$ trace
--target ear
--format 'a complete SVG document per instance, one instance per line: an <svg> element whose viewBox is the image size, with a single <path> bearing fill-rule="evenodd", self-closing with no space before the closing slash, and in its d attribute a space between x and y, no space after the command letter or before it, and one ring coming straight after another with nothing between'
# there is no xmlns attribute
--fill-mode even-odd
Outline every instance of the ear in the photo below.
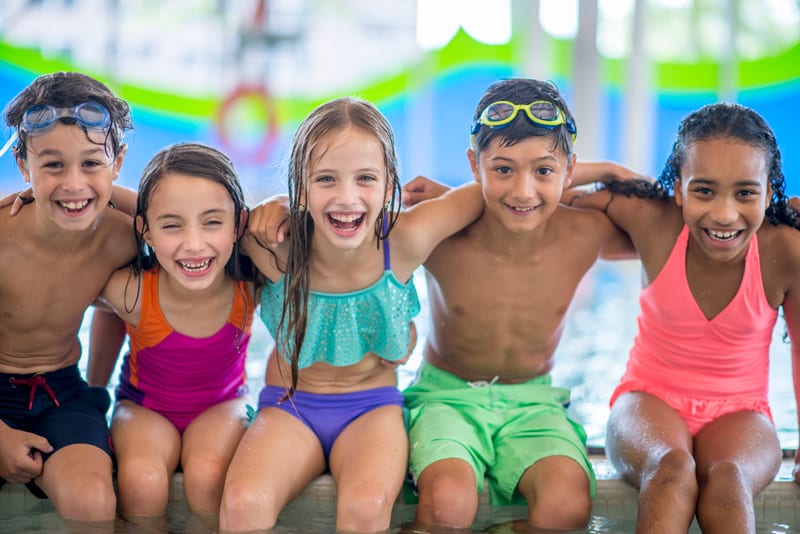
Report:
<svg viewBox="0 0 800 534"><path fill-rule="evenodd" d="M120 149L119 153L116 157L113 164L113 180L116 180L118 178L121 167L127 152L128 145L124 144Z"/></svg>
<svg viewBox="0 0 800 534"><path fill-rule="evenodd" d="M239 225L237 239L241 238L245 231L247 227L247 223L249 219L249 211L246 209L242 209L239 218Z"/></svg>
<svg viewBox="0 0 800 534"><path fill-rule="evenodd" d="M19 170L22 175L25 182L27 183L31 183L30 173L29 172L26 161L21 158L22 157L17 156L16 159L17 166Z"/></svg>
<svg viewBox="0 0 800 534"><path fill-rule="evenodd" d="M682 207L683 203L682 181L680 178L676 178L673 186L674 196L675 202L677 206Z"/></svg>
<svg viewBox="0 0 800 534"><path fill-rule="evenodd" d="M478 166L478 156L476 152L471 149L467 149L466 152L468 158L475 182L481 183L481 179Z"/></svg>
<svg viewBox="0 0 800 534"><path fill-rule="evenodd" d="M152 246L149 229L146 224L142 215L137 215L135 218L135 222L136 230L143 238L148 245Z"/></svg>
<svg viewBox="0 0 800 534"><path fill-rule="evenodd" d="M563 183L562 190L568 189L571 183L571 177L575 169L576 165L576 154L573 154L569 159L567 167L567 172Z"/></svg>

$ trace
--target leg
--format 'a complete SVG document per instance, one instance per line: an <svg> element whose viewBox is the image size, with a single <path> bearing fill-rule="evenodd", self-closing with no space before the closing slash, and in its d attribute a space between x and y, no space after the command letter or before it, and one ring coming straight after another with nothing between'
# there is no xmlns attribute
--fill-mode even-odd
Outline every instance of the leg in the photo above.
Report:
<svg viewBox="0 0 800 534"><path fill-rule="evenodd" d="M164 516L167 508L170 480L177 466L180 454L181 438L174 425L158 413L138 405L128 400L123 400L118 403L114 413L111 429L118 463L117 480L120 502L120 512L123 517L134 522L151 522L152 518Z"/></svg>
<svg viewBox="0 0 800 534"><path fill-rule="evenodd" d="M189 509L196 514L218 514L226 473L234 452L245 430L245 418L246 414L245 399L239 398L220 403L207 409L192 421L184 432L181 459L184 477L184 490Z"/></svg>
<svg viewBox="0 0 800 534"><path fill-rule="evenodd" d="M766 416L754 411L741 411L724 415L705 426L695 437L695 452L700 491L697 509L698 522L704 533L755 533L755 519L752 499L772 481L780 466L781 454L779 442L773 425Z"/></svg>
<svg viewBox="0 0 800 534"><path fill-rule="evenodd" d="M271 407L260 410L256 419L243 436L235 452L226 476L220 511L220 531L225 532L268 529L274 526L281 510L315 478L324 472L326 466L320 443L315 434L294 416L280 409Z"/></svg>
<svg viewBox="0 0 800 534"><path fill-rule="evenodd" d="M571 458L564 456L550 456L538 461L526 470L519 482L518 490L529 504L528 524L534 528L558 530L567 529L581 529L586 527L591 513L590 481L584 468Z"/></svg>
<svg viewBox="0 0 800 534"><path fill-rule="evenodd" d="M330 453L330 468L337 485L337 530L365 532L383 531L390 527L392 509L397 499L405 476L408 456L408 441L401 406L391 405L374 409L362 415L349 424L335 441Z"/></svg>
<svg viewBox="0 0 800 534"><path fill-rule="evenodd" d="M90 521L112 521L116 516L116 500L112 479L112 459L106 452L96 446L85 444L73 444L58 450L44 462L43 474L35 482L46 493L61 516L67 520Z"/></svg>
<svg viewBox="0 0 800 534"><path fill-rule="evenodd" d="M612 406L607 429L606 451L609 458L625 479L640 490L637 526L637 532L687 532L695 512L698 490L692 447L692 437L684 421L677 412L655 396L641 392L630 392L621 395Z"/></svg>
<svg viewBox="0 0 800 534"><path fill-rule="evenodd" d="M419 494L419 501L416 513L415 523L420 526L435 525L456 528L469 528L474 521L478 506L478 493L475 469L467 462L459 458L449 458L434 462L423 470L417 482Z"/></svg>

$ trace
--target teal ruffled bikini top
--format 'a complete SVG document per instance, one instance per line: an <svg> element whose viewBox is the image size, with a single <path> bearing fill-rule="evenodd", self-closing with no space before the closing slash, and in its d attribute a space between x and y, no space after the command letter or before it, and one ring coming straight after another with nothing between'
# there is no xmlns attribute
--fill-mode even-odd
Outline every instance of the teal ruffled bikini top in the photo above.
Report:
<svg viewBox="0 0 800 534"><path fill-rule="evenodd" d="M307 367L319 361L336 366L346 366L358 363L369 351L390 362L398 360L406 355L410 341L410 323L420 310L420 304L412 276L405 284L400 282L391 270L388 241L384 241L384 272L380 279L370 286L361 290L345 293L327 293L311 291L308 298L307 325L299 361L299 368ZM285 275L276 282L266 281L261 294L260 316L274 339L281 317L283 304ZM277 347L283 346L283 336Z"/></svg>

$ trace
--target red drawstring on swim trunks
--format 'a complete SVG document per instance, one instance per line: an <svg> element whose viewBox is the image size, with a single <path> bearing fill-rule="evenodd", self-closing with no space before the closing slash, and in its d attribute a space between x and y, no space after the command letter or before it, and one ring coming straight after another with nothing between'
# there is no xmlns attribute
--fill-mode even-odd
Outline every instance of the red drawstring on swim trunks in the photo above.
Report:
<svg viewBox="0 0 800 534"><path fill-rule="evenodd" d="M48 385L45 377L41 375L35 375L29 378L15 378L13 377L9 379L13 386L20 385L26 385L30 386L29 407L31 411L37 387L42 386L45 390L50 398L57 407L60 405L58 399L50 386Z"/></svg>

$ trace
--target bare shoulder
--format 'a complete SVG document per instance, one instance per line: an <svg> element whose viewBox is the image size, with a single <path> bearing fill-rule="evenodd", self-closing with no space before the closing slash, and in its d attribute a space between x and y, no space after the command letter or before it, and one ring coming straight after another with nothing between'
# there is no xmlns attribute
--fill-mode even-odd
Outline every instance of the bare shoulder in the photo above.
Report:
<svg viewBox="0 0 800 534"><path fill-rule="evenodd" d="M793 273L800 275L800 230L784 224L774 225L765 221L757 233L759 241L759 252L763 259L768 260L769 264L779 265Z"/></svg>

